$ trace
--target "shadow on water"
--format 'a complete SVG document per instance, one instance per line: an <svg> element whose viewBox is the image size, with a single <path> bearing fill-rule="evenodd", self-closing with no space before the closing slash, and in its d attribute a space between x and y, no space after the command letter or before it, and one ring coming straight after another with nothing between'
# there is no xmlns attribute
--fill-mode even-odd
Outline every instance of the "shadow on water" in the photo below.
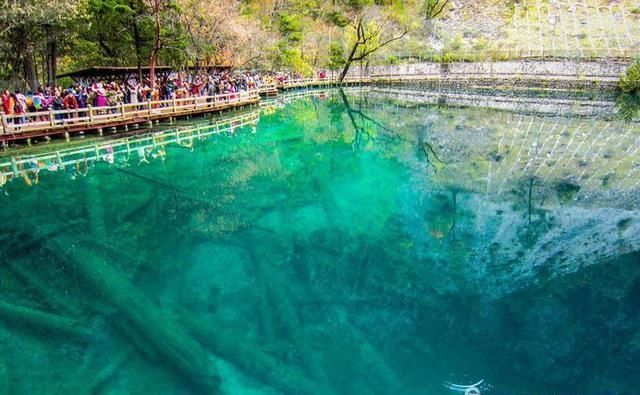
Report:
<svg viewBox="0 0 640 395"><path fill-rule="evenodd" d="M346 89L279 100L251 115L251 123L229 123L229 128L206 137L172 131L134 139L129 153L112 141L112 150L78 156L78 163L61 168L49 159L35 157L24 166L30 184L21 175L4 177L0 230L0 393L42 394L80 392L91 394L137 393L290 395L464 393L457 387L476 383L483 394L541 391L572 392L628 392L639 386L640 215L637 125L609 119L592 119L486 108L431 104L390 92Z"/></svg>

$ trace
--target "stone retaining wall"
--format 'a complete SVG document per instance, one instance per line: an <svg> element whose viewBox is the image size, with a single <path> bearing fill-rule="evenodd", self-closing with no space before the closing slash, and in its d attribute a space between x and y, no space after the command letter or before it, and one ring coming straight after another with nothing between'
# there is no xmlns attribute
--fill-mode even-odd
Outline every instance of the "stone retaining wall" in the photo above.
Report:
<svg viewBox="0 0 640 395"><path fill-rule="evenodd" d="M492 84L497 80L513 80L521 77L526 79L572 81L579 79L590 82L593 87L604 89L613 88L630 63L622 61L595 61L591 62L570 60L562 61L531 61L478 62L470 63L464 62L442 63L422 63L380 66L372 66L368 68L353 67L348 75L355 76L363 75L378 76L431 76L454 80L464 80L472 78L479 80L494 80L487 83ZM566 84L560 83L560 87ZM605 86L600 86L601 82Z"/></svg>

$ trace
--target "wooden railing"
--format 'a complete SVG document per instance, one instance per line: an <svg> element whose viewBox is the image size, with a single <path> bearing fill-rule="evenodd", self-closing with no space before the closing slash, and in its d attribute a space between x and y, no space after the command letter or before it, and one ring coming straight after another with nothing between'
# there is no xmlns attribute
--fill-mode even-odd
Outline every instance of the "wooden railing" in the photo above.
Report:
<svg viewBox="0 0 640 395"><path fill-rule="evenodd" d="M368 76L363 76L361 77L345 77L341 82L338 77L316 78L288 79L282 81L278 81L278 87L285 89L298 88L303 87L324 86L345 84L354 83L367 83L372 81L372 78Z"/></svg>
<svg viewBox="0 0 640 395"><path fill-rule="evenodd" d="M273 83L269 84L262 84L258 89L259 93L262 94L266 94L277 93L277 91L278 87L276 83Z"/></svg>
<svg viewBox="0 0 640 395"><path fill-rule="evenodd" d="M1 133L5 135L13 135L36 131L50 131L71 127L98 127L102 124L133 121L143 121L166 117L184 115L192 113L243 105L259 101L259 90L252 91L206 96L125 104L123 103L113 106L91 107L68 110L52 110L8 115L3 113L1 121L2 125Z"/></svg>

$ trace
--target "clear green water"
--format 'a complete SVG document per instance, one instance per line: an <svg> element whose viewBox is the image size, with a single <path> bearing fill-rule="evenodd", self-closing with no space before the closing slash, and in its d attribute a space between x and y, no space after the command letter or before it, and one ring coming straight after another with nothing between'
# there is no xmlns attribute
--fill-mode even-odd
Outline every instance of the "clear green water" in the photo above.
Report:
<svg viewBox="0 0 640 395"><path fill-rule="evenodd" d="M55 172L41 170L38 183L29 188L20 177L4 185L0 212L1 258L0 291L0 394L395 394L462 394L446 385L477 383L482 394L581 393L636 393L640 385L640 163L640 129L637 124L471 108L449 108L417 104L383 94L333 91L262 110L256 129L248 126L193 142L193 148L168 144L164 161L155 149L146 165L136 155L117 155L113 164L91 160Z"/></svg>

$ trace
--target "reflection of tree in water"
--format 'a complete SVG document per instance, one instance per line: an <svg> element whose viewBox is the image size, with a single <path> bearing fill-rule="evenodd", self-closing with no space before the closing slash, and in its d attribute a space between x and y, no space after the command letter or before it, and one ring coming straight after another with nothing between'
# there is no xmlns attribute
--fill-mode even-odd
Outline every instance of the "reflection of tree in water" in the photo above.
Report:
<svg viewBox="0 0 640 395"><path fill-rule="evenodd" d="M355 149L359 148L362 136L366 136L367 141L376 139L367 129L367 122L371 123L387 135L391 136L399 142L407 142L407 137L402 135L364 112L362 108L363 100L365 108L369 104L366 96L362 97L358 104L359 108L357 110L352 107L343 89L340 89L340 95L345 109L353 127L355 132L353 144ZM428 165L436 172L442 167L444 163L438 156L432 145L426 140L424 132L417 136L420 140L418 145L424 154Z"/></svg>

